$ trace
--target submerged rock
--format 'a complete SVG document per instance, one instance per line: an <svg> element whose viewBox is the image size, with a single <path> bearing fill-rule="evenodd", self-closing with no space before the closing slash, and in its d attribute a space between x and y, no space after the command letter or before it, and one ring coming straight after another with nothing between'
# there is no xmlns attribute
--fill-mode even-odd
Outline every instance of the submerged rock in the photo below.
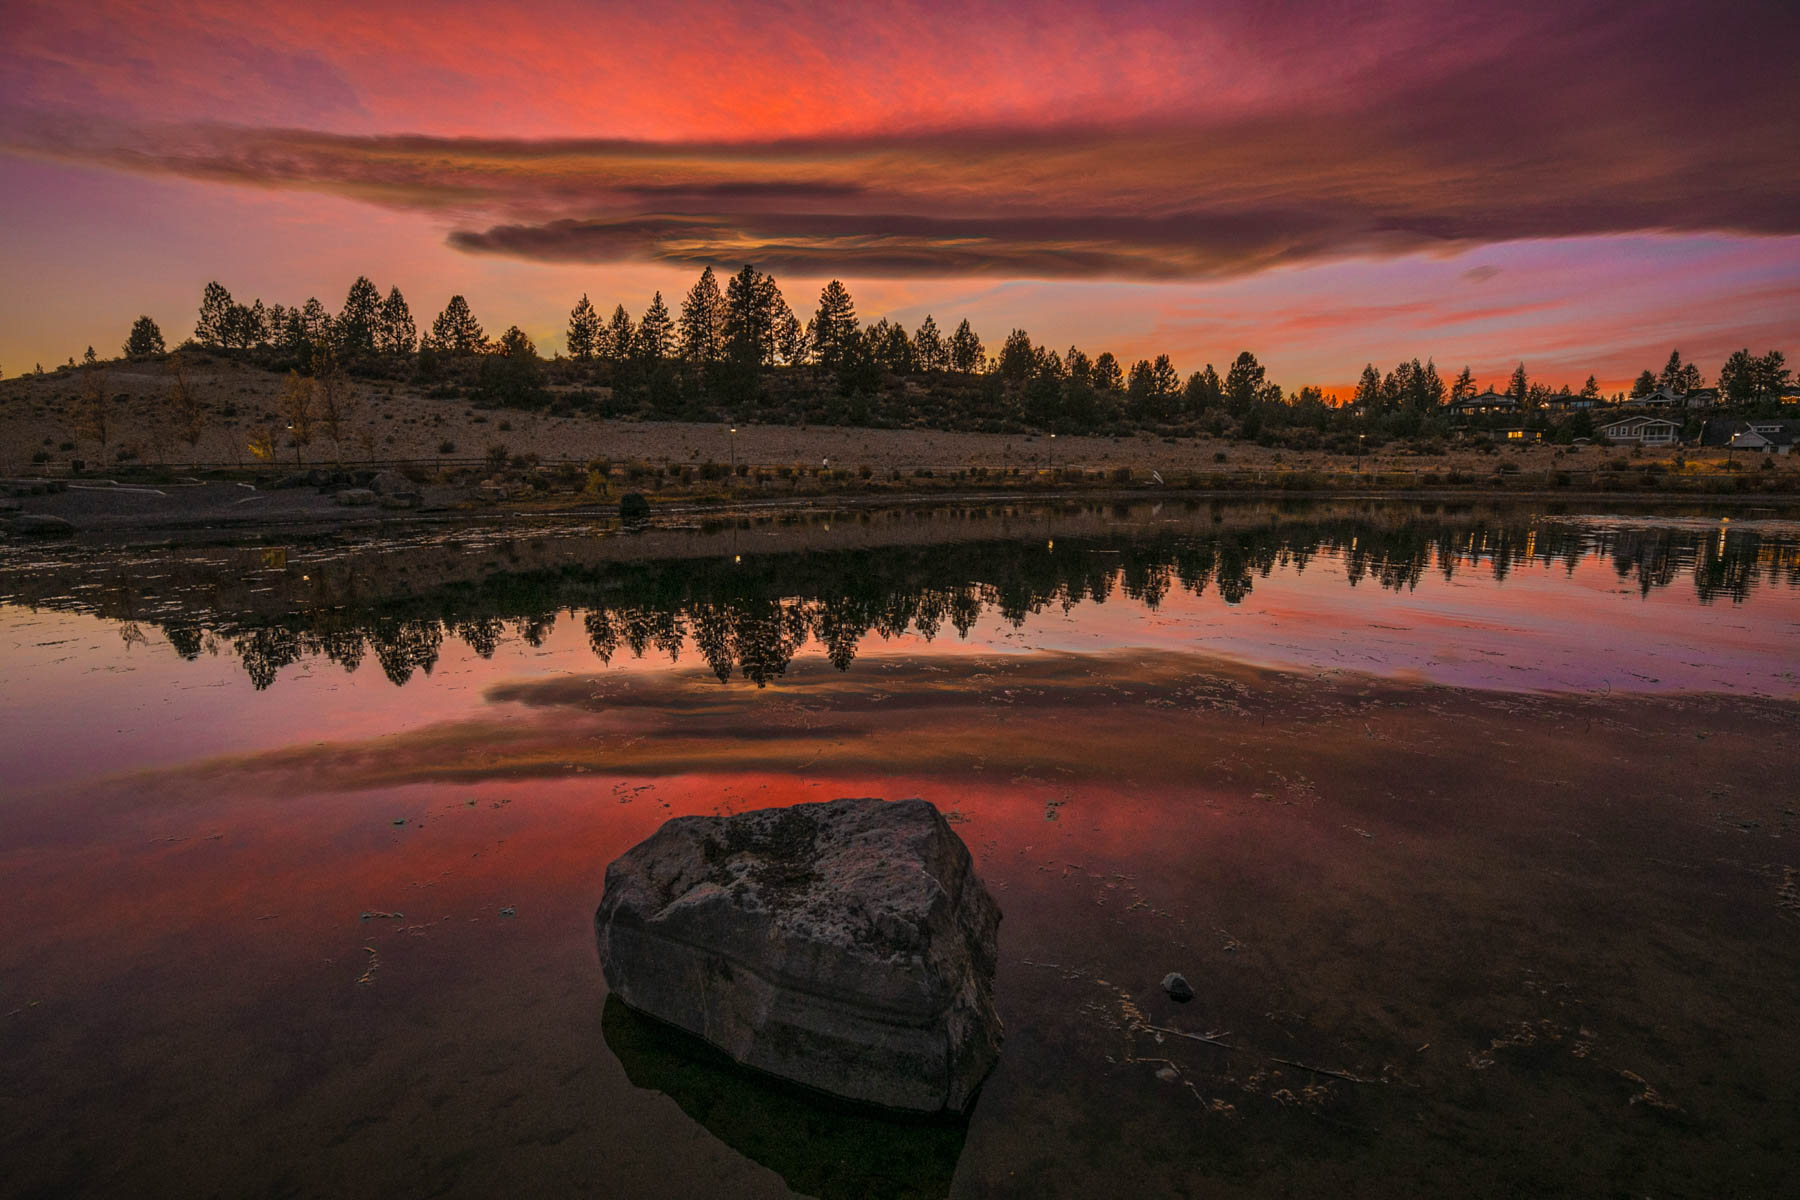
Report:
<svg viewBox="0 0 1800 1200"><path fill-rule="evenodd" d="M1003 1028L991 1002L999 911L975 873L967 848L932 805L922 800L846 799L719 817L677 817L610 865L596 923L600 960L611 992L629 1006L699 1036L742 1064L840 1097L912 1112L964 1111L997 1058Z"/></svg>
<svg viewBox="0 0 1800 1200"><path fill-rule="evenodd" d="M1182 974L1172 972L1164 977L1161 986L1173 1001L1184 1003L1192 1000L1195 996L1195 991Z"/></svg>
<svg viewBox="0 0 1800 1200"><path fill-rule="evenodd" d="M30 537L51 538L72 536L75 532L75 526L67 520L57 516L45 514L22 514L12 518L12 531L18 535Z"/></svg>

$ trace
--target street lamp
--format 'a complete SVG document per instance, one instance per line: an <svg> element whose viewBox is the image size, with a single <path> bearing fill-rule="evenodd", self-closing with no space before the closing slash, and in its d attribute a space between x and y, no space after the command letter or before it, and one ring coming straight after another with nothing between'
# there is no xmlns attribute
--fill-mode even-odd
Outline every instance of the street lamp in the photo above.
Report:
<svg viewBox="0 0 1800 1200"><path fill-rule="evenodd" d="M736 427L730 427L729 432L730 436L728 440L730 449L730 467L732 479L732 486L735 487L736 469L735 439L738 431Z"/></svg>
<svg viewBox="0 0 1800 1200"><path fill-rule="evenodd" d="M1054 477L1055 465L1055 440L1057 435L1053 432L1049 433L1050 448L1049 453L1051 469Z"/></svg>

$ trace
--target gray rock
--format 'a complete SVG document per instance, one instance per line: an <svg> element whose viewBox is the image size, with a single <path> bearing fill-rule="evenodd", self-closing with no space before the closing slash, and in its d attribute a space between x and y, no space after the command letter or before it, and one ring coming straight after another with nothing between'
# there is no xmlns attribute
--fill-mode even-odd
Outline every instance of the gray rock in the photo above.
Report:
<svg viewBox="0 0 1800 1200"><path fill-rule="evenodd" d="M1003 1028L991 1002L999 911L975 873L966 847L933 805L921 800L846 799L728 816L674 818L609 866L596 924L600 960L611 992L631 1007L701 1037L744 1065L847 1099L914 1112L965 1111L998 1055Z"/></svg>
<svg viewBox="0 0 1800 1200"><path fill-rule="evenodd" d="M368 489L346 489L335 494L335 500L337 504L345 506L367 506L375 504L377 499L376 493Z"/></svg>
<svg viewBox="0 0 1800 1200"><path fill-rule="evenodd" d="M415 487L405 476L393 471L383 471L374 475L367 486L379 495L385 495L415 492Z"/></svg>
<svg viewBox="0 0 1800 1200"><path fill-rule="evenodd" d="M1170 973L1163 978L1161 985L1170 998L1180 1003L1185 1003L1192 1000L1195 996L1194 990L1184 976L1179 973Z"/></svg>
<svg viewBox="0 0 1800 1200"><path fill-rule="evenodd" d="M21 514L11 518L10 525L13 532L21 536L54 538L72 536L75 531L74 524L63 518L46 514Z"/></svg>

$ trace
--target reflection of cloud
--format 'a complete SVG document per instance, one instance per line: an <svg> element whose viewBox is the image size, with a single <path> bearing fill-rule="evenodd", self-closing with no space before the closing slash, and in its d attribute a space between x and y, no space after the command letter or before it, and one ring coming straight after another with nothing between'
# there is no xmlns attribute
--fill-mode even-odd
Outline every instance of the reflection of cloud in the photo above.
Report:
<svg viewBox="0 0 1800 1200"><path fill-rule="evenodd" d="M1502 268L1489 265L1480 265L1466 270L1463 274L1463 278L1471 283L1482 284L1501 274Z"/></svg>
<svg viewBox="0 0 1800 1200"><path fill-rule="evenodd" d="M436 781L461 783L569 777L573 774L659 776L705 771L888 771L924 774L959 771L978 758L998 777L1053 767L1083 776L1101 768L1065 732L1071 719L1149 762L1167 731L1146 723L1134 709L1181 686L1213 686L1237 694L1248 677L1263 680L1270 703L1299 698L1300 678L1270 675L1242 665L1154 651L1123 656L1039 653L1026 660L904 658L867 680L841 674L823 662L795 663L784 683L784 695L801 705L772 707L765 694L748 688L721 690L710 676L685 671L631 676L564 676L499 684L485 692L490 704L520 704L533 712L520 719L477 718L436 724L366 742L324 742L214 759L151 774L160 779L220 781L282 776L293 790L356 791ZM994 740L990 722L1003 713L1008 736Z"/></svg>

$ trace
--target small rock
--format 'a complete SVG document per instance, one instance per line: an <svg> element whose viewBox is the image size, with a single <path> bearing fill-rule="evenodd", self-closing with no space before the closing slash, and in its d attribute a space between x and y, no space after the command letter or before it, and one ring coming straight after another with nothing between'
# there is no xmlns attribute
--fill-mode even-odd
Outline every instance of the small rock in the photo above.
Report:
<svg viewBox="0 0 1800 1200"><path fill-rule="evenodd" d="M344 490L337 493L335 499L337 504L344 506L369 506L376 503L377 497L374 491L367 489L353 489Z"/></svg>
<svg viewBox="0 0 1800 1200"><path fill-rule="evenodd" d="M1182 974L1172 972L1164 977L1161 983L1162 987L1171 999L1179 1003L1185 1003L1194 999L1195 993L1192 987Z"/></svg>
<svg viewBox="0 0 1800 1200"><path fill-rule="evenodd" d="M516 908L512 906L500 908L499 913L500 916L510 918L516 916Z"/></svg>

